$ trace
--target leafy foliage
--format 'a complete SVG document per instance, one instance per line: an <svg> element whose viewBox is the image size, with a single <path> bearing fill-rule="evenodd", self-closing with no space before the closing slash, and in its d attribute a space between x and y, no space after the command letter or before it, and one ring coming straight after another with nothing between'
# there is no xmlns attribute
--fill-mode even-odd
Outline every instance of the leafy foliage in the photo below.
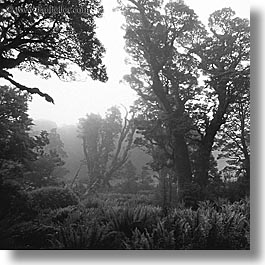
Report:
<svg viewBox="0 0 265 265"><path fill-rule="evenodd" d="M66 1L62 0L58 1L38 1L26 0L21 2L14 0L5 0L0 5L1 14L0 25L1 40L0 57L0 78L4 78L20 89L43 96L49 103L54 101L49 95L41 92L38 88L30 88L15 81L9 71L10 69L17 68L22 70L31 71L45 78L50 77L52 71L62 79L74 79L74 74L69 65L73 64L88 72L92 78L105 82L107 78L105 67L102 62L102 55L105 51L100 41L96 38L95 29L95 19L102 16L103 9L99 1L78 1L74 0ZM57 9L62 8L69 10L66 12L44 12L44 8L48 9L51 8Z"/></svg>
<svg viewBox="0 0 265 265"><path fill-rule="evenodd" d="M144 229L152 229L152 224L156 223L156 219L160 212L160 209L151 206L141 205L136 206L128 207L121 207L109 209L105 210L105 212L110 221L110 227L111 229L120 233L125 236L130 238L132 236L132 232L136 229L141 230L139 231L144 231Z"/></svg>
<svg viewBox="0 0 265 265"><path fill-rule="evenodd" d="M234 178L243 177L249 181L250 175L250 106L249 97L245 97L242 101L234 104L227 119L227 122L220 132L218 134L216 143L215 148L220 152L218 156L219 159L226 159L227 166L222 170L222 174L231 174Z"/></svg>
<svg viewBox="0 0 265 265"><path fill-rule="evenodd" d="M0 132L1 130L0 139L0 160L10 160L19 162L23 162L27 159L31 159L36 155L32 150L36 142L33 140L38 140L29 136L29 132L32 121L29 117L27 113L28 107L27 103L30 97L27 93L21 92L16 89L6 86L0 86Z"/></svg>
<svg viewBox="0 0 265 265"><path fill-rule="evenodd" d="M70 205L75 205L79 203L78 197L71 190L66 188L54 187L45 187L38 189L34 190L29 193L32 201L32 205L38 209L52 209L66 207Z"/></svg>
<svg viewBox="0 0 265 265"><path fill-rule="evenodd" d="M105 249L105 245L107 240L108 232L107 228L99 226L96 222L89 227L80 225L78 226L65 226L61 228L59 232L58 239L54 244L53 242L53 247L59 249ZM110 244L106 246L109 248Z"/></svg>
<svg viewBox="0 0 265 265"><path fill-rule="evenodd" d="M93 114L88 115L85 119L80 119L79 127L80 131L80 137L83 143L83 150L88 173L88 189L97 188L105 188L110 186L109 182L113 176L126 162L129 156L129 152L132 147L135 130L135 127L133 123L133 116L129 121L127 109L124 121L122 119L120 110L116 107L112 107L107 111L105 119L99 115ZM132 116L134 115L132 109Z"/></svg>
<svg viewBox="0 0 265 265"><path fill-rule="evenodd" d="M57 186L63 181L63 177L68 171L62 166L66 163L63 160L67 155L63 148L64 146L63 142L61 141L60 136L56 131L56 129L52 129L49 133L42 131L41 134L45 136L47 140L46 145L38 151L38 158L30 163L28 163L28 171L24 173L24 184L28 190L32 189L39 188L46 186Z"/></svg>
<svg viewBox="0 0 265 265"><path fill-rule="evenodd" d="M0 179L16 181L25 186L24 180L25 172L29 171L32 163L38 159L44 151L44 147L48 142L47 134L43 131L38 135L32 136L30 133L31 125L33 124L27 113L28 107L28 102L30 99L29 95L16 89L5 86L0 86L0 93L1 102L0 111L0 128L1 132L0 137Z"/></svg>
<svg viewBox="0 0 265 265"><path fill-rule="evenodd" d="M55 175L55 169L57 169L64 164L63 162L57 153L57 151L63 156L65 156L62 143L55 132L49 134L45 131L42 131L38 134L33 135L31 132L31 127L33 124L27 113L30 97L27 93L5 86L0 86L0 93L1 102L0 113L0 128L1 132L0 137L0 178L7 180L17 181L25 189L32 189L38 187L57 184L58 181ZM59 146L53 146L56 141ZM52 140L50 144L48 142ZM59 175L57 170L57 176Z"/></svg>
<svg viewBox="0 0 265 265"><path fill-rule="evenodd" d="M30 218L34 212L33 209L31 212L31 206L29 201L29 195L24 191L22 191L17 183L13 181L14 182L8 181L4 181L0 186L0 220L6 217L11 217L9 216L15 217L15 219L22 216L28 218Z"/></svg>
<svg viewBox="0 0 265 265"><path fill-rule="evenodd" d="M52 153L57 153L60 158L62 159L67 157L67 154L64 149L64 144L61 139L60 134L58 133L56 128L52 128L48 134L49 143L45 146L44 151L44 152L49 153L54 152Z"/></svg>
<svg viewBox="0 0 265 265"><path fill-rule="evenodd" d="M249 249L250 243L249 229L250 209L250 203L248 199L231 203L226 200L218 200L213 202L207 201L200 202L198 208L194 210L181 206L170 209L166 215L160 207L142 204L129 204L125 201L119 204L114 200L118 195L114 194L113 198L88 208L85 203L55 209L40 211L38 216L32 215L33 220L19 221L11 224L0 239L1 246L26 249L31 248L40 249L44 248L51 249L162 249ZM41 235L42 240L38 240Z"/></svg>

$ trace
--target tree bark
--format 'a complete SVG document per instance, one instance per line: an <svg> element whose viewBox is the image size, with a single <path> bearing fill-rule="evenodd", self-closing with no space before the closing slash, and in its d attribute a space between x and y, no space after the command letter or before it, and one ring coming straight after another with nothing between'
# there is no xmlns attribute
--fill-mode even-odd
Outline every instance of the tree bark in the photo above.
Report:
<svg viewBox="0 0 265 265"><path fill-rule="evenodd" d="M208 170L209 172L210 159L215 137L221 126L225 121L224 116L227 110L229 103L225 96L224 92L219 94L219 104L216 112L213 118L210 123L206 128L205 134L202 138L200 143L196 158L195 170L195 177L203 192L205 189L209 181Z"/></svg>
<svg viewBox="0 0 265 265"><path fill-rule="evenodd" d="M174 162L174 170L176 174L178 180L179 186L180 191L182 191L185 185L191 183L192 179L192 173L191 169L190 162L187 145L184 138L184 135L175 135L174 138L174 152L173 156Z"/></svg>

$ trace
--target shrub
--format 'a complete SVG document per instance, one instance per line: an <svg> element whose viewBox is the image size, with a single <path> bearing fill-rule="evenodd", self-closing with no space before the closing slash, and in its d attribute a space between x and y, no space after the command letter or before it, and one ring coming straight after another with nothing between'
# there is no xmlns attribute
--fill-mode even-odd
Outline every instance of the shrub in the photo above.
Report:
<svg viewBox="0 0 265 265"><path fill-rule="evenodd" d="M235 202L236 203L223 202L225 203L217 202L204 201L199 203L199 207L196 211L189 209L176 209L166 217L168 222L167 227L174 227L175 241L177 242L176 249L249 249L249 214L248 216L249 205L247 201Z"/></svg>
<svg viewBox="0 0 265 265"><path fill-rule="evenodd" d="M31 192L30 193L31 200L32 204L32 206L42 210L45 209L52 209L63 208L72 205L76 205L80 202L78 198L73 191L67 188L53 187L42 187L44 188L37 189Z"/></svg>
<svg viewBox="0 0 265 265"><path fill-rule="evenodd" d="M88 197L82 200L82 205L83 203L84 207L89 208L99 208L103 206L104 204L104 200L101 198L97 198L93 196L88 196Z"/></svg>
<svg viewBox="0 0 265 265"><path fill-rule="evenodd" d="M60 228L59 232L55 239L52 242L53 248L58 249L112 249L113 240L109 240L109 237L111 234L106 226L94 222L93 224L89 226L80 224L78 225L72 224L68 224Z"/></svg>
<svg viewBox="0 0 265 265"><path fill-rule="evenodd" d="M172 230L167 230L164 226L164 222L163 224L160 220L155 227L149 233L146 228L145 231L141 233L137 228L134 230L131 239L125 238L128 240L124 240L123 243L125 249L137 250L140 249L152 250L167 249L167 250L171 249L175 249L175 244L174 231Z"/></svg>
<svg viewBox="0 0 265 265"><path fill-rule="evenodd" d="M55 227L46 225L33 221L23 222L13 226L9 229L8 234L8 239L4 248L7 249L47 249L52 247L50 240L51 240L58 231Z"/></svg>
<svg viewBox="0 0 265 265"><path fill-rule="evenodd" d="M9 217L10 215L10 218L11 222L13 218L16 217L16 219L20 217L26 218L30 218L33 215L35 215L35 212L31 209L30 204L30 198L27 192L24 191L20 189L20 187L16 182L6 181L7 182L3 182L0 186L0 220L4 218L5 219Z"/></svg>
<svg viewBox="0 0 265 265"><path fill-rule="evenodd" d="M72 213L76 211L76 206L66 206L68 207L56 209L49 212L48 213L48 220L49 220L54 224L59 224L59 225L63 224L71 217Z"/></svg>
<svg viewBox="0 0 265 265"><path fill-rule="evenodd" d="M152 230L152 228L156 223L161 213L161 209L157 207L146 205L139 205L134 207L128 207L128 206L112 208L104 211L110 223L111 230L112 229L115 231L121 232L125 236L130 238L132 236L133 232L136 228L142 233L145 229Z"/></svg>
<svg viewBox="0 0 265 265"><path fill-rule="evenodd" d="M31 208L30 204L30 200L28 195L26 191L21 190L18 184L14 182L9 182L5 181L0 186L0 235L1 233L0 240L0 249L8 249L12 248L14 240L12 236L14 231L13 227L21 223L26 222L34 218L37 214L37 212Z"/></svg>

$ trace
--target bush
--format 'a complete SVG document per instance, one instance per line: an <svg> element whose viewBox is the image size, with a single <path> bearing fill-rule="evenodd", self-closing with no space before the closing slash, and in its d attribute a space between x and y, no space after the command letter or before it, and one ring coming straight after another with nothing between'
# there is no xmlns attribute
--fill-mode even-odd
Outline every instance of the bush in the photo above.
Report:
<svg viewBox="0 0 265 265"><path fill-rule="evenodd" d="M0 235L1 233L0 242L0 249L8 249L12 248L14 239L12 238L13 232L13 227L15 227L21 223L27 222L37 216L37 211L31 208L29 195L25 191L21 190L18 184L10 181L0 183Z"/></svg>
<svg viewBox="0 0 265 265"><path fill-rule="evenodd" d="M151 229L147 229L148 226L145 223L142 227L147 227L143 229L131 226L132 229L123 242L125 249L171 249L200 250L215 249L229 250L250 249L249 234L249 200L243 200L233 203L219 201L215 203L208 201L199 202L197 211L190 208L183 208L173 209L165 216L159 218L156 226L152 225Z"/></svg>
<svg viewBox="0 0 265 265"><path fill-rule="evenodd" d="M29 217L33 215L34 215L34 211L31 209L30 204L30 198L27 192L24 191L20 189L20 187L16 182L6 181L7 182L3 182L0 186L0 220L4 218L9 218L7 217L12 216L11 219L15 216L16 218L24 216L25 217Z"/></svg>
<svg viewBox="0 0 265 265"><path fill-rule="evenodd" d="M80 225L68 224L64 225L66 226L61 227L58 234L52 243L54 249L111 249L113 245L113 239L109 233L109 231L107 227L103 225L97 224L95 221L92 225L88 226L79 224Z"/></svg>
<svg viewBox="0 0 265 265"><path fill-rule="evenodd" d="M165 250L175 249L175 244L174 231L172 230L168 230L164 227L164 223L160 221L158 221L157 225L153 228L151 232L148 232L147 228L145 231L141 233L137 228L133 231L133 234L131 238L123 241L124 247L126 249L135 250L144 249L148 250L152 250L167 249Z"/></svg>
<svg viewBox="0 0 265 265"><path fill-rule="evenodd" d="M8 249L47 249L52 247L51 241L58 232L58 231L55 227L49 226L39 223L34 221L24 222L18 224L13 226L7 230L5 241L3 241L1 248Z"/></svg>
<svg viewBox="0 0 265 265"><path fill-rule="evenodd" d="M130 207L126 206L106 209L104 213L108 220L111 228L114 231L120 232L127 237L132 237L133 231L137 228L141 233L145 230L152 230L152 228L156 223L159 218L159 215L161 215L161 208L147 205L137 205L139 206Z"/></svg>
<svg viewBox="0 0 265 265"><path fill-rule="evenodd" d="M42 187L44 188L37 189L29 193L30 194L32 206L38 209L52 209L63 208L72 205L76 205L80 202L78 198L73 191L67 188L53 187Z"/></svg>

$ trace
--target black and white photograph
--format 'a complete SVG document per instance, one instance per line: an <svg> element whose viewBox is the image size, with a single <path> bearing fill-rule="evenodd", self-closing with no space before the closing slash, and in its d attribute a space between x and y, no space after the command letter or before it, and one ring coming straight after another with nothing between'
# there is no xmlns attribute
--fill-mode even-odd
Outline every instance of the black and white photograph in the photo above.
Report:
<svg viewBox="0 0 265 265"><path fill-rule="evenodd" d="M250 161L250 5L248 0L66 0L0 0L0 250L238 250L251 250L250 215L250 186L251 180Z"/></svg>

